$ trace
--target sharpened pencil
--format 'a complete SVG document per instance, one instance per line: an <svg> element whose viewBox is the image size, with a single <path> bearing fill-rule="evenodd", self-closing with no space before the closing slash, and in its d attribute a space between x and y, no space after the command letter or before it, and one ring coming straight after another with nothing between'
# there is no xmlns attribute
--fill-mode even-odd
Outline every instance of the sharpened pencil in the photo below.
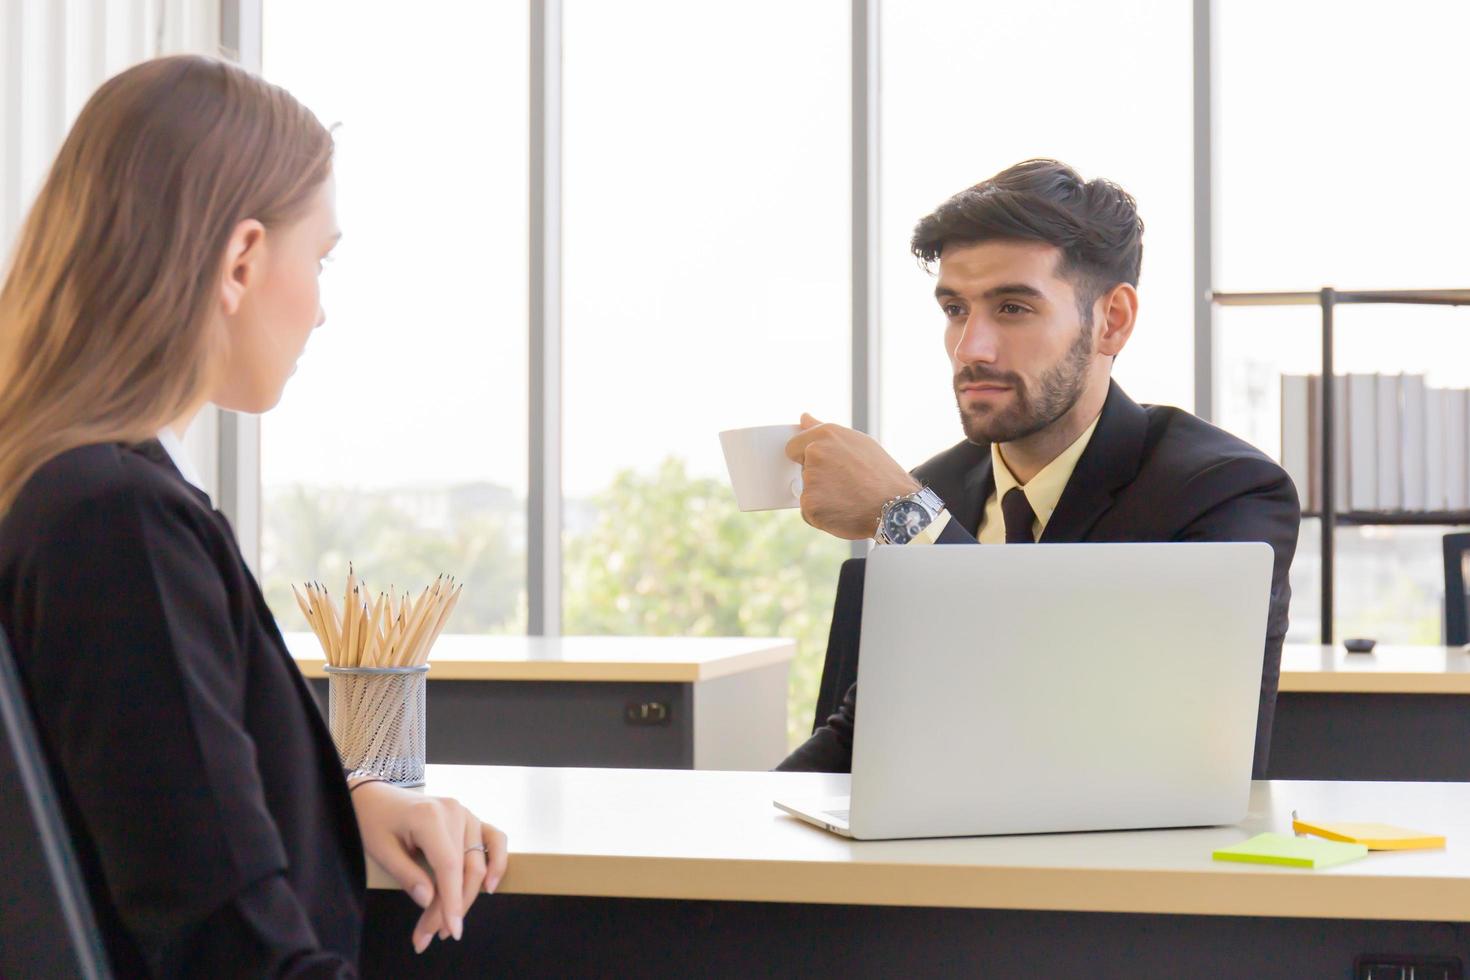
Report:
<svg viewBox="0 0 1470 980"><path fill-rule="evenodd" d="M323 650L328 666L373 668L422 666L464 591L452 575L441 574L415 598L408 589L400 592L394 584L370 601L368 585L357 573L351 562L340 609L320 581L306 582L299 591L294 584L290 586L294 599Z"/></svg>

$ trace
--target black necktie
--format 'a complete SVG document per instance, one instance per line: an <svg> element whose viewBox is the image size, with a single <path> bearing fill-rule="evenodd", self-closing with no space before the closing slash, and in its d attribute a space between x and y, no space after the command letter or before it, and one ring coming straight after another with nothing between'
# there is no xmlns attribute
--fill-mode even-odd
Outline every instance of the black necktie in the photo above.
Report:
<svg viewBox="0 0 1470 980"><path fill-rule="evenodd" d="M1005 527L1005 540L1006 544L1021 543L1034 543L1032 528L1035 516L1022 488L1018 486L1009 490L1002 499L1001 504Z"/></svg>

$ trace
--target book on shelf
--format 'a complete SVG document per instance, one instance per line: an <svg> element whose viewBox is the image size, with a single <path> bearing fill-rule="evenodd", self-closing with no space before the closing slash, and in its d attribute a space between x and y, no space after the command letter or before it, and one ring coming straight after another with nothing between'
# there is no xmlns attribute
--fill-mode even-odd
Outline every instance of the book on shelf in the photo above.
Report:
<svg viewBox="0 0 1470 980"><path fill-rule="evenodd" d="M1347 375L1347 395L1348 475L1343 509L1358 511L1378 510L1378 478L1377 375L1355 373Z"/></svg>
<svg viewBox="0 0 1470 980"><path fill-rule="evenodd" d="M1426 378L1422 375L1405 374L1400 376L1400 453L1402 506L1405 511L1421 512L1429 509L1427 490L1429 484L1426 471L1428 452L1426 417Z"/></svg>
<svg viewBox="0 0 1470 980"><path fill-rule="evenodd" d="M1426 388L1425 393L1424 443L1425 447L1425 510L1444 510L1448 508L1445 473L1445 390L1436 388Z"/></svg>
<svg viewBox="0 0 1470 980"><path fill-rule="evenodd" d="M1470 464L1467 451L1467 439L1470 435L1470 426L1466 426L1470 418L1470 393L1463 389L1446 389L1444 393L1444 480L1447 510L1463 510L1470 506L1470 484L1467 480L1467 468Z"/></svg>
<svg viewBox="0 0 1470 980"><path fill-rule="evenodd" d="M1307 455L1305 492L1300 484L1297 490L1304 510L1321 511L1325 478L1322 471L1323 455L1321 443L1323 407L1323 395L1321 377L1315 374L1306 376L1307 398L1307 419L1306 423ZM1339 375L1334 377L1334 419L1333 478L1335 506L1339 511L1348 509L1348 487L1349 479L1348 456L1349 443L1348 422L1348 392L1346 376ZM1299 472L1301 467L1293 461L1289 465L1284 459L1283 464L1290 474L1294 465ZM1288 445L1284 436L1283 449Z"/></svg>
<svg viewBox="0 0 1470 980"><path fill-rule="evenodd" d="M1313 474L1315 438L1312 433L1315 423L1315 414L1310 406L1311 392L1310 378L1306 375L1282 374L1281 381L1281 462L1295 486L1303 509L1320 508L1320 501L1316 498Z"/></svg>
<svg viewBox="0 0 1470 980"><path fill-rule="evenodd" d="M1470 390L1430 388L1423 374L1352 374L1335 376L1334 486L1335 509L1340 512L1409 513L1470 510ZM1281 463L1296 486L1304 510L1321 511L1323 486L1321 434L1322 392L1320 375L1283 374L1281 380Z"/></svg>
<svg viewBox="0 0 1470 980"><path fill-rule="evenodd" d="M1350 509L1348 382L1347 375L1335 375L1332 380L1334 403L1333 421L1334 425L1334 435L1333 446L1334 464L1332 477L1337 511Z"/></svg>
<svg viewBox="0 0 1470 980"><path fill-rule="evenodd" d="M1380 374L1375 376L1376 382L1375 420L1376 424L1376 510L1396 511L1404 509L1402 488L1403 470L1402 447L1404 441L1402 433L1403 417L1400 401L1402 385L1402 375Z"/></svg>

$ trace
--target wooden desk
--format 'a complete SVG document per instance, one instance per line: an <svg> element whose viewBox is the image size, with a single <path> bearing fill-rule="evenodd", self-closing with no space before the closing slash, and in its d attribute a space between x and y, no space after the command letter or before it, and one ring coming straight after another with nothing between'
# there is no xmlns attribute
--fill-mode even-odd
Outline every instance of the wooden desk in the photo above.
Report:
<svg viewBox="0 0 1470 980"><path fill-rule="evenodd" d="M787 675L796 644L780 638L541 637L445 635L435 644L428 676L428 759L441 763L725 769L769 769L786 754ZM321 647L310 633L286 634L287 645L326 710L327 684Z"/></svg>
<svg viewBox="0 0 1470 980"><path fill-rule="evenodd" d="M774 810L772 797L844 795L849 777L825 774L522 769L430 766L426 792L455 796L509 833L514 855L500 894L476 902L462 943L436 944L416 965L431 971L516 975L1101 976L1349 976L1353 955L1372 951L1470 956L1470 784L1256 783L1249 818L1240 826L1158 831L879 842L848 842ZM1322 872L1213 862L1211 851L1265 830L1288 831L1291 809L1319 818L1387 820L1447 834L1443 851L1385 853ZM417 909L380 870L373 868L363 967L366 975L392 975L415 965L408 938Z"/></svg>
<svg viewBox="0 0 1470 980"><path fill-rule="evenodd" d="M1289 644L1283 648L1280 691L1296 693L1334 693L1470 695L1470 653L1463 647L1413 646L1378 646L1369 654L1348 653L1343 647Z"/></svg>
<svg viewBox="0 0 1470 980"><path fill-rule="evenodd" d="M1341 646L1291 645L1285 646L1268 771L1274 779L1470 780L1470 654L1458 647L1380 646L1371 654L1349 654Z"/></svg>

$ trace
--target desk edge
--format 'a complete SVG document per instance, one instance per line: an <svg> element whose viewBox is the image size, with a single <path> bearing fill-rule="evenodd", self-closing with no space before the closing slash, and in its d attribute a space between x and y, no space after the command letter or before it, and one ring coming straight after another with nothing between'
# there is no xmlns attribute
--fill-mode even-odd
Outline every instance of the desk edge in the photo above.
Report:
<svg viewBox="0 0 1470 980"><path fill-rule="evenodd" d="M711 901L748 901L817 904L1230 916L1470 922L1470 880L1452 877L1357 876L1271 869L1275 873L1200 871L854 864L817 862L587 855L514 854L500 891L516 894ZM386 874L373 868L369 887L396 888Z"/></svg>
<svg viewBox="0 0 1470 980"><path fill-rule="evenodd" d="M706 662L564 661L462 661L458 660L430 661L429 681L514 681L695 683L791 662L796 652L795 641L783 640L760 648ZM318 679L326 678L324 657L292 657L305 677Z"/></svg>
<svg viewBox="0 0 1470 980"><path fill-rule="evenodd" d="M1282 693L1380 693L1461 695L1470 694L1470 674L1434 672L1325 672L1283 670L1280 675L1278 690Z"/></svg>

